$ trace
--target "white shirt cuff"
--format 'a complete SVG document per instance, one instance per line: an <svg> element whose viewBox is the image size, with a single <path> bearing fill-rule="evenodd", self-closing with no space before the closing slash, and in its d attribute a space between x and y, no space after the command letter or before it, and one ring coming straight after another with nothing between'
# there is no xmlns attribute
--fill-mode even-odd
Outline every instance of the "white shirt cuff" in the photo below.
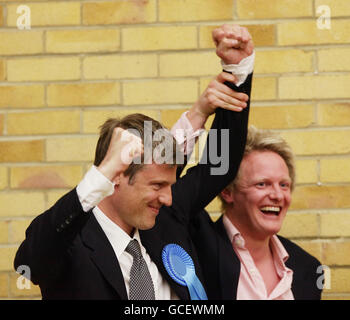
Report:
<svg viewBox="0 0 350 320"><path fill-rule="evenodd" d="M197 139L205 130L204 128L194 131L191 124L186 115L187 115L188 111L183 113L179 119L174 125L171 130L171 132L180 147L180 150L184 153L189 157L191 154L195 145Z"/></svg>
<svg viewBox="0 0 350 320"><path fill-rule="evenodd" d="M253 72L254 67L255 55L255 51L253 51L253 53L249 56L241 60L242 61L238 64L225 64L222 60L221 63L224 70L230 72L235 75L238 79L238 81L235 85L239 86L243 83L244 83L249 74Z"/></svg>
<svg viewBox="0 0 350 320"><path fill-rule="evenodd" d="M93 165L87 172L82 180L76 188L77 194L84 211L87 212L96 206L101 201L106 197L113 194L114 190L114 183L108 179Z"/></svg>

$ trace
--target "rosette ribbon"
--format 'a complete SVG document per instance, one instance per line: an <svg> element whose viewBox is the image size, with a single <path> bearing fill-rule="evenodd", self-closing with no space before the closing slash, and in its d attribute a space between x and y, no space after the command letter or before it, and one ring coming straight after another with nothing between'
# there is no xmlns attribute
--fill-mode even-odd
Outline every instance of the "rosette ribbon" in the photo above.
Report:
<svg viewBox="0 0 350 320"><path fill-rule="evenodd" d="M207 300L207 296L202 284L198 278L195 272L194 264L192 259L186 251L180 246L176 244L167 244L163 249L162 254L162 258L164 266L166 270L172 279L177 283L188 288L191 300Z"/></svg>

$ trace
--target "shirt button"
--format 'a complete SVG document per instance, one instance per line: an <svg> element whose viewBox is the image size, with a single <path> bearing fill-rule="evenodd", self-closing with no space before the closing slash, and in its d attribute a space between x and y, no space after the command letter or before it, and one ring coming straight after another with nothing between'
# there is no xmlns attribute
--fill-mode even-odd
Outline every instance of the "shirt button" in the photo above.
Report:
<svg viewBox="0 0 350 320"><path fill-rule="evenodd" d="M238 238L235 240L235 242L236 246L240 248L242 248L244 244L243 245L243 240Z"/></svg>

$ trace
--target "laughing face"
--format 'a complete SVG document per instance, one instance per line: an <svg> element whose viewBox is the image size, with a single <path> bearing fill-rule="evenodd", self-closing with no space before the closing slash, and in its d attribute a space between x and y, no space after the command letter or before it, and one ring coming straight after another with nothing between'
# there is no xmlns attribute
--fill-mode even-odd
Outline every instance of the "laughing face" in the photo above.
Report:
<svg viewBox="0 0 350 320"><path fill-rule="evenodd" d="M234 191L224 191L222 195L227 202L232 204L226 214L244 237L250 237L254 239L264 240L279 232L291 201L291 181L286 163L277 153L269 151L255 151L243 158L239 171L239 180Z"/></svg>

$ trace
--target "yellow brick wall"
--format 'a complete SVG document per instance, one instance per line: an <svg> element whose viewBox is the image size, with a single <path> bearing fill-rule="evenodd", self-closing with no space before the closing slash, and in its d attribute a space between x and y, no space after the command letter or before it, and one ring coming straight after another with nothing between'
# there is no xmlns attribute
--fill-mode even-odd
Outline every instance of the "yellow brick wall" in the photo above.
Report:
<svg viewBox="0 0 350 320"><path fill-rule="evenodd" d="M14 255L29 223L35 216L49 207L63 194L78 183L92 162L99 126L107 117L136 112L145 113L171 126L182 112L194 102L213 76L221 70L214 52L210 30L224 23L235 22L247 26L253 36L256 46L256 63L252 97L251 123L258 127L277 130L290 142L297 156L297 187L293 196L293 202L281 233L295 241L331 268L330 288L324 291L323 299L350 299L350 31L350 7L349 0L65 0L0 0L0 299L27 299L40 298L40 292L36 286L21 290L16 285L18 276L12 269ZM31 8L31 30L17 29L17 8L21 4ZM331 29L319 29L317 22L320 15L316 9L321 5L328 5L331 10ZM207 207L215 219L218 215L219 205L217 199Z"/></svg>

